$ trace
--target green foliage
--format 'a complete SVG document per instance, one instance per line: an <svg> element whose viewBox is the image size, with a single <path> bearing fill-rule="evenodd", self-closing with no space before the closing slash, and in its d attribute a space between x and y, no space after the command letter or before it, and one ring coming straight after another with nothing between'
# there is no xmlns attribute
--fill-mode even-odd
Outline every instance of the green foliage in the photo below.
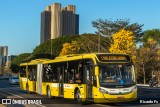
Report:
<svg viewBox="0 0 160 107"><path fill-rule="evenodd" d="M109 52L110 41L108 37L106 39L106 37L94 34L82 34L80 37L82 38L78 39L78 41L81 47L79 52L82 53L89 53L98 52L98 48L98 46L100 51L99 52ZM99 41L100 39L100 43L99 45Z"/></svg>
<svg viewBox="0 0 160 107"><path fill-rule="evenodd" d="M117 19L116 21L112 21L110 18L110 20L106 19L105 20L101 19L99 19L95 21L92 21L92 26L96 28L98 31L96 33L106 36L110 36L122 29L128 30L133 32L133 34L135 37L135 41L138 42L139 42L142 36L143 36L142 29L143 25L137 24L139 23L134 23L130 24L130 20L128 19L123 19L125 20L121 19Z"/></svg>
<svg viewBox="0 0 160 107"><path fill-rule="evenodd" d="M157 46L156 48L157 43L154 39L150 38L148 38L147 42L145 46L146 47L142 47L137 50L137 63L136 65L138 69L138 81L142 81L143 79L144 84L149 81L149 80L152 76L152 72L154 71L159 72L158 70L159 70L158 68L160 64L160 51L158 50L160 50Z"/></svg>
<svg viewBox="0 0 160 107"><path fill-rule="evenodd" d="M78 39L74 41L67 43L69 42L64 43L63 45L63 49L61 51L60 56L66 55L69 54L76 54L89 53L93 53L98 52L98 46L99 48L99 52L108 52L109 48L109 39L103 36L92 34L83 34L81 35L80 35ZM100 38L100 42L99 44L99 40Z"/></svg>
<svg viewBox="0 0 160 107"><path fill-rule="evenodd" d="M29 59L44 58L53 58L59 55L59 53L60 53L63 46L63 43L67 43L65 42L70 43L72 41L78 39L76 38L80 38L80 37L76 35L74 36L67 36L61 37L51 40L49 40L43 43L38 46L33 50L32 57ZM52 48L52 53L51 50L51 46Z"/></svg>
<svg viewBox="0 0 160 107"><path fill-rule="evenodd" d="M160 64L160 50L158 46L160 43L160 29L154 29L150 30L146 30L144 33L143 38L141 38L141 42L144 44L137 50L137 63L136 65L138 69L138 82L142 82L147 83L152 76L152 72L157 71L155 72L159 72L159 69L158 68Z"/></svg>
<svg viewBox="0 0 160 107"><path fill-rule="evenodd" d="M24 53L22 54L21 54L17 56L12 60L11 64L11 68L13 72L18 72L19 70L19 64L23 62L24 62L24 60L32 54L28 53Z"/></svg>
<svg viewBox="0 0 160 107"><path fill-rule="evenodd" d="M29 61L33 59L42 58L50 58L54 59L52 58L59 56L60 53L63 47L63 44L66 43L72 43L70 42L75 41L79 44L80 50L78 51L79 55L81 53L85 53L98 52L98 45L99 35L91 34L81 34L83 35L66 36L61 37L51 40L53 41L49 40L41 44L34 49L32 55L25 59L25 61ZM100 52L108 52L109 48L109 39L103 36L100 36ZM52 48L52 53L51 50L51 46Z"/></svg>
<svg viewBox="0 0 160 107"><path fill-rule="evenodd" d="M160 29L151 29L153 30L148 30L144 32L144 37L143 35L142 41L144 44L145 45L146 44L148 39L151 38L158 42L160 45Z"/></svg>

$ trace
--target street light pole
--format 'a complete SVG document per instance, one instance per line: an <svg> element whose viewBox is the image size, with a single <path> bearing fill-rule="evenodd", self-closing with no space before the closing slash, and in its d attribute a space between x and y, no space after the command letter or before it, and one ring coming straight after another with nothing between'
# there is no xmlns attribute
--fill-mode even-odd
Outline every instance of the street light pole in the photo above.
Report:
<svg viewBox="0 0 160 107"><path fill-rule="evenodd" d="M98 45L98 54L100 51L100 35L99 33Z"/></svg>
<svg viewBox="0 0 160 107"><path fill-rule="evenodd" d="M52 58L52 38L51 40L51 60Z"/></svg>

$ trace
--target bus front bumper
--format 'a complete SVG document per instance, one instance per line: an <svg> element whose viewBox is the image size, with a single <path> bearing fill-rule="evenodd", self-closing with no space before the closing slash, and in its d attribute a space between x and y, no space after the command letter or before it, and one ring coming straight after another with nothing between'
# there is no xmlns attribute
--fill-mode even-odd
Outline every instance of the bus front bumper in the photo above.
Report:
<svg viewBox="0 0 160 107"><path fill-rule="evenodd" d="M109 103L124 102L135 101L137 98L137 91L133 92L132 92L128 94L118 95L114 95L106 94L98 93L100 94L96 97L98 98L94 98L94 102L97 103Z"/></svg>

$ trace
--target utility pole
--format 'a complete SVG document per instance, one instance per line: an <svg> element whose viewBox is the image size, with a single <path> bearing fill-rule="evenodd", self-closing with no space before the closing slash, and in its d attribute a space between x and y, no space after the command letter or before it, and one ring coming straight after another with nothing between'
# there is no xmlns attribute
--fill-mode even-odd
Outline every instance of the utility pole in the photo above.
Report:
<svg viewBox="0 0 160 107"><path fill-rule="evenodd" d="M52 58L52 38L51 40L51 60Z"/></svg>
<svg viewBox="0 0 160 107"><path fill-rule="evenodd" d="M100 35L99 33L98 45L98 54L100 51Z"/></svg>

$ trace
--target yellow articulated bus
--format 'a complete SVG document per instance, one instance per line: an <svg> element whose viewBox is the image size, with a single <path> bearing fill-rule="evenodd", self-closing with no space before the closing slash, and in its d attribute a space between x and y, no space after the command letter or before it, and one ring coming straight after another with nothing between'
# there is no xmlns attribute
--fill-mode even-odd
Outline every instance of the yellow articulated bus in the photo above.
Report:
<svg viewBox="0 0 160 107"><path fill-rule="evenodd" d="M42 95L47 95L49 98L54 97L62 97L66 98L75 99L79 102L92 101L96 103L119 102L123 102L135 100L137 97L137 90L135 74L134 68L133 64L129 55L125 54L98 53L96 54L87 54L69 55L61 57L58 57L52 60L36 60L26 63L22 63L20 66L20 85L21 89L26 90L29 92L35 92Z"/></svg>

